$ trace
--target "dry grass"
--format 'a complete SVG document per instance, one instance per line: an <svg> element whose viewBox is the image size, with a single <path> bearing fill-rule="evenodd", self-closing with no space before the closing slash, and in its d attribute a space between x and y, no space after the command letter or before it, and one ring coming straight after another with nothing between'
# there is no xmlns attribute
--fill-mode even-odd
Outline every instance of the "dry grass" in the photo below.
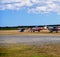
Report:
<svg viewBox="0 0 60 57"><path fill-rule="evenodd" d="M48 36L49 35L53 36L57 35L55 36L60 36L60 32L56 33L55 32L51 33L50 34L48 30L43 30L40 32L28 32L27 30L23 32L19 32L19 30L0 30L0 35L40 35L44 36L42 35L46 36L44 35Z"/></svg>
<svg viewBox="0 0 60 57"><path fill-rule="evenodd" d="M0 47L0 57L60 57L60 43L55 43L57 44L44 44L36 45L32 45L18 44L3 44L5 45L1 44ZM47 35L56 36L54 35L59 36L60 36L60 32L58 33L52 32L54 33L49 33L49 31L44 30L46 31L36 32L29 32L27 31L23 32L19 32L19 30L0 30L0 35L40 35L44 36L42 35L46 36L44 35L49 36Z"/></svg>
<svg viewBox="0 0 60 57"><path fill-rule="evenodd" d="M50 44L38 45L39 46L35 45L30 45L29 47L29 45L15 44L5 44L7 45L0 46L0 57L60 57L60 44Z"/></svg>

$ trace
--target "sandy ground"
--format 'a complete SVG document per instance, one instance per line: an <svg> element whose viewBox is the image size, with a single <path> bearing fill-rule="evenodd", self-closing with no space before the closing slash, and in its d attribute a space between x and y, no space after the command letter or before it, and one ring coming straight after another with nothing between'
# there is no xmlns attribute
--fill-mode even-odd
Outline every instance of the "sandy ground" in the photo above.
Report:
<svg viewBox="0 0 60 57"><path fill-rule="evenodd" d="M48 30L43 30L39 32L29 32L26 30L23 32L18 31L20 30L0 30L0 35L39 35L44 36L42 35L47 36L60 36L60 30L57 34L56 32L51 33L50 34Z"/></svg>

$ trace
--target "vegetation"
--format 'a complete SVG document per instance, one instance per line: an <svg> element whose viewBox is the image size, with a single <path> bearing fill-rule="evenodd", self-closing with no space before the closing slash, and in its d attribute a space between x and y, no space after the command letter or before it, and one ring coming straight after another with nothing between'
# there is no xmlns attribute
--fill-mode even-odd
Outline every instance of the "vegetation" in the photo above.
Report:
<svg viewBox="0 0 60 57"><path fill-rule="evenodd" d="M0 30L16 30L18 28L16 27L0 27Z"/></svg>
<svg viewBox="0 0 60 57"><path fill-rule="evenodd" d="M60 44L46 44L36 45L32 45L18 44L3 44L5 45L0 45L0 57L60 57Z"/></svg>
<svg viewBox="0 0 60 57"><path fill-rule="evenodd" d="M15 30L19 28L30 28L38 26L39 27L50 26L60 26L60 25L35 25L33 26L14 26L10 27L6 26L7 27L0 27L0 30Z"/></svg>
<svg viewBox="0 0 60 57"><path fill-rule="evenodd" d="M20 28L26 28L24 29L28 28L36 27L34 26L22 26L10 27L6 26L8 27L0 27L0 30L16 30Z"/></svg>

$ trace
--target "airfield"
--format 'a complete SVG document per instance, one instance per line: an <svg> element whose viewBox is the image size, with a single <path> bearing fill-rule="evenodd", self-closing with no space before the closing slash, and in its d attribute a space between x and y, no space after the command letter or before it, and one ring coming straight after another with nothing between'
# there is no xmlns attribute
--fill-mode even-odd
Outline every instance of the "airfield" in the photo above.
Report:
<svg viewBox="0 0 60 57"><path fill-rule="evenodd" d="M0 30L0 35L34 35L47 36L60 36L60 30L57 34L56 32L51 33L50 34L48 30L42 30L39 32L30 32L27 30L23 31L25 32L20 32L20 30Z"/></svg>
<svg viewBox="0 0 60 57"><path fill-rule="evenodd" d="M39 32L28 32L27 30L23 32L21 32L18 30L0 30L0 56L3 57L60 57L60 32L57 33L53 32L54 33L50 33L48 32L50 31L46 30Z"/></svg>
<svg viewBox="0 0 60 57"><path fill-rule="evenodd" d="M18 30L0 30L0 43L16 43L29 44L37 44L41 43L39 44L44 43L60 43L60 32L56 33L56 32L51 33L50 34L48 30L46 30L39 32L28 32L27 30L23 32L21 32Z"/></svg>

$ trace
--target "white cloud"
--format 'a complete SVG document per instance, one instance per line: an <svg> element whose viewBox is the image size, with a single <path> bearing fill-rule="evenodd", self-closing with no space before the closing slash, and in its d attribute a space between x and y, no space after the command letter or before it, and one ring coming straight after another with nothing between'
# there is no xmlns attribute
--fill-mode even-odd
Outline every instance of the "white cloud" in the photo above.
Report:
<svg viewBox="0 0 60 57"><path fill-rule="evenodd" d="M20 10L22 8L23 9L24 8L28 10L28 12L37 13L47 13L54 12L58 14L60 14L60 0L1 0L0 3L0 10L7 10L5 9L12 10Z"/></svg>
<svg viewBox="0 0 60 57"><path fill-rule="evenodd" d="M7 3L16 2L20 2L22 0L1 0L1 3Z"/></svg>

